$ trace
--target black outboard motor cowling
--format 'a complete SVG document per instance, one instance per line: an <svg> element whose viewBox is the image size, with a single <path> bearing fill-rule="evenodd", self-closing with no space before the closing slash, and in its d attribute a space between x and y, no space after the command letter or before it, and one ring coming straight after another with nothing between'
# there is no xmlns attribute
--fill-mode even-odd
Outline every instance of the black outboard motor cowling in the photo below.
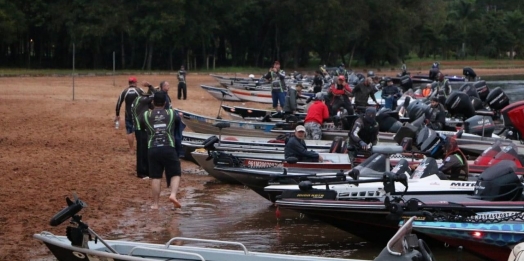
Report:
<svg viewBox="0 0 524 261"><path fill-rule="evenodd" d="M376 121L380 123L379 126L379 131L382 132L388 132L390 129L398 120L393 117L389 116L391 115L388 113L392 111L389 109L384 109L384 108L379 110L375 118Z"/></svg>
<svg viewBox="0 0 524 261"><path fill-rule="evenodd" d="M237 157L231 154L223 153L215 151L212 152L213 162L215 166L228 167L240 167L241 163L241 160Z"/></svg>
<svg viewBox="0 0 524 261"><path fill-rule="evenodd" d="M377 153L374 153L363 162L354 168L355 169L359 170L360 174L360 176L367 177L382 177L382 176L385 171L386 159L386 155Z"/></svg>
<svg viewBox="0 0 524 261"><path fill-rule="evenodd" d="M510 104L509 98L502 89L501 87L497 87L491 91L486 98L486 102L492 110L496 110L497 111L502 109Z"/></svg>
<svg viewBox="0 0 524 261"><path fill-rule="evenodd" d="M409 104L406 109L408 112L408 116L411 122L426 114L424 113L428 110L429 106L421 101L414 101Z"/></svg>
<svg viewBox="0 0 524 261"><path fill-rule="evenodd" d="M471 101L473 106L476 111L483 110L484 108L484 107L483 103L481 99L476 97L470 97Z"/></svg>
<svg viewBox="0 0 524 261"><path fill-rule="evenodd" d="M439 173L438 164L435 159L431 157L428 157L419 163L421 164L416 168L411 176L411 179L417 179L424 178L431 175Z"/></svg>
<svg viewBox="0 0 524 261"><path fill-rule="evenodd" d="M466 83L459 88L459 91L466 93L468 96L473 97L479 98L478 94L476 90L473 85L473 83L469 82L467 83Z"/></svg>
<svg viewBox="0 0 524 261"><path fill-rule="evenodd" d="M409 175L410 172L411 174L411 169L410 169L408 161L405 159L401 159L391 171L393 174L398 175L406 173Z"/></svg>
<svg viewBox="0 0 524 261"><path fill-rule="evenodd" d="M473 85L475 88L479 98L484 102L486 99L490 91L488 85L487 87L486 81L482 80L481 81L475 82Z"/></svg>
<svg viewBox="0 0 524 261"><path fill-rule="evenodd" d="M417 146L420 150L424 154L429 157L440 158L442 157L444 152L443 147L444 143L437 132L427 127L425 127L418 133L416 143L417 141Z"/></svg>
<svg viewBox="0 0 524 261"><path fill-rule="evenodd" d="M481 173L475 185L473 198L490 201L516 201L521 199L522 197L523 186L520 180L516 174L517 167L513 161L501 161L500 163L485 170Z"/></svg>
<svg viewBox="0 0 524 261"><path fill-rule="evenodd" d="M476 115L474 116L469 118L464 121L464 129L466 133L474 134L477 135L485 137L491 137L495 129L495 125L492 118L490 117L485 117L480 115Z"/></svg>
<svg viewBox="0 0 524 261"><path fill-rule="evenodd" d="M475 115L475 110L471 102L470 97L466 93L460 92L454 91L456 92L452 92L446 100L444 105L447 111L452 115L458 116L459 115L464 117L469 118Z"/></svg>

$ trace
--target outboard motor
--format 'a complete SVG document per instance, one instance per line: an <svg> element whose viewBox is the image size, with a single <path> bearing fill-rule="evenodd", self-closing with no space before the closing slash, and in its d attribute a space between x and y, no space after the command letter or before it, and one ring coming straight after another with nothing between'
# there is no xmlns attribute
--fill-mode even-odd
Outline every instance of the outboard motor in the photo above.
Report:
<svg viewBox="0 0 524 261"><path fill-rule="evenodd" d="M483 101L481 102L485 102L488 95L490 91L488 85L487 87L486 81L482 80L474 83L473 86L475 88L479 98Z"/></svg>
<svg viewBox="0 0 524 261"><path fill-rule="evenodd" d="M422 116L424 116L429 107L428 105L421 101L414 101L409 104L406 109L408 112L408 116L410 120L410 121L414 121Z"/></svg>
<svg viewBox="0 0 524 261"><path fill-rule="evenodd" d="M467 133L473 134L485 137L491 137L495 129L495 126L492 118L490 117L485 117L480 115L476 115L474 116L469 118L464 121L464 131Z"/></svg>
<svg viewBox="0 0 524 261"><path fill-rule="evenodd" d="M465 93L456 91L451 93L444 103L446 110L452 115L460 115L465 118L469 118L475 115L475 110L471 102L470 97Z"/></svg>
<svg viewBox="0 0 524 261"><path fill-rule="evenodd" d="M459 88L459 91L466 93L468 96L473 97L479 98L478 94L476 90L473 86L474 83L469 82L464 84Z"/></svg>
<svg viewBox="0 0 524 261"><path fill-rule="evenodd" d="M401 159L397 164L391 171L394 175L398 175L403 174L407 175L407 178L409 178L411 173L411 170L409 166L409 162L405 159Z"/></svg>
<svg viewBox="0 0 524 261"><path fill-rule="evenodd" d="M401 144L404 138L408 137L414 139L416 138L418 128L409 123L405 122L407 123L403 123L402 127L397 131L393 138L396 143L397 141L397 144Z"/></svg>
<svg viewBox="0 0 524 261"><path fill-rule="evenodd" d="M215 166L228 167L238 167L242 164L239 158L231 154L224 153L216 151L212 151L213 162Z"/></svg>
<svg viewBox="0 0 524 261"><path fill-rule="evenodd" d="M477 76L473 69L469 67L464 67L463 70L463 74L466 78L469 81L473 81L475 80Z"/></svg>
<svg viewBox="0 0 524 261"><path fill-rule="evenodd" d="M491 91L486 98L486 102L491 109L497 111L502 110L502 109L510 104L509 98L502 89L501 87L497 87Z"/></svg>
<svg viewBox="0 0 524 261"><path fill-rule="evenodd" d="M379 131L382 132L387 132L396 133L400 127L403 125L398 120L391 116L392 111L391 110L386 108L381 108L377 113L376 117L376 121L380 123L379 126Z"/></svg>
<svg viewBox="0 0 524 261"><path fill-rule="evenodd" d="M402 89L403 93L408 91L409 89L413 89L413 83L409 75L404 75L399 78L400 80L400 86Z"/></svg>
<svg viewBox="0 0 524 261"><path fill-rule="evenodd" d="M501 110L501 114L503 118L504 122L504 127L508 129L506 133L506 137L515 140L522 140L524 132L524 121L521 119L524 119L524 101L520 101L511 104L505 107Z"/></svg>
<svg viewBox="0 0 524 261"><path fill-rule="evenodd" d="M420 179L434 174L438 174L439 172L437 161L433 158L432 157L428 157L426 158L420 162L419 166L416 168L411 176L411 179Z"/></svg>
<svg viewBox="0 0 524 261"><path fill-rule="evenodd" d="M443 149L444 145L444 142L436 131L426 127L421 130L417 136L416 143L417 146L420 150L424 154L429 157L437 158L441 158L444 153Z"/></svg>
<svg viewBox="0 0 524 261"><path fill-rule="evenodd" d="M375 153L374 153L363 162L354 168L355 169L359 170L361 176L368 177L382 177L383 173L385 172L386 158L387 156L383 154Z"/></svg>
<svg viewBox="0 0 524 261"><path fill-rule="evenodd" d="M474 110L479 111L484 109L484 105L481 99L476 97L470 97L472 105L473 105Z"/></svg>
<svg viewBox="0 0 524 261"><path fill-rule="evenodd" d="M505 147L498 153L494 157L494 158L489 161L488 165L494 165L498 164L503 161L510 161L514 163L517 167L523 167L524 163L521 157L518 155L517 148L514 144L512 144Z"/></svg>
<svg viewBox="0 0 524 261"><path fill-rule="evenodd" d="M519 178L516 174L517 167L513 161L503 161L498 164L488 168L481 173L475 185L473 198L490 201L516 201L521 199L522 197L523 186Z"/></svg>
<svg viewBox="0 0 524 261"><path fill-rule="evenodd" d="M489 165L489 163L502 149L500 145L502 141L498 140L496 142L491 145L491 146L484 150L482 154L474 161L474 165L485 166L485 165Z"/></svg>

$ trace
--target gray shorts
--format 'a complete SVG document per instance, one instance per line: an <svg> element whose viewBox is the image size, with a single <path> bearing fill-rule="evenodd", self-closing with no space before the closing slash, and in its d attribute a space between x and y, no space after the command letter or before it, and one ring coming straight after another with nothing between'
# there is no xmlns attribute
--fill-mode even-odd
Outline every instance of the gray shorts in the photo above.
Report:
<svg viewBox="0 0 524 261"><path fill-rule="evenodd" d="M306 139L309 140L321 140L322 136L321 126L319 123L313 122L308 122L304 124L305 130L306 128Z"/></svg>

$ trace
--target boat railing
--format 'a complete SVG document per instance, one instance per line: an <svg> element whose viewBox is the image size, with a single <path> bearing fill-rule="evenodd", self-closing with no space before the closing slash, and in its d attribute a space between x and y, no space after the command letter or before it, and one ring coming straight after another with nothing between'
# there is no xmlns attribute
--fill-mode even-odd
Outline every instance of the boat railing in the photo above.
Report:
<svg viewBox="0 0 524 261"><path fill-rule="evenodd" d="M59 241L64 241L64 240L58 237L52 233L47 231L42 231L40 234L40 235L50 237L52 237Z"/></svg>
<svg viewBox="0 0 524 261"><path fill-rule="evenodd" d="M246 255L250 254L245 245L239 242L228 241L224 241L207 239L192 238L180 237L174 237L169 240L165 245L166 248L170 248L169 247L173 242L178 240L183 241L201 242L210 243L215 243L220 244L231 245L240 246L243 250L245 255Z"/></svg>
<svg viewBox="0 0 524 261"><path fill-rule="evenodd" d="M405 244L404 240L405 236L410 234L412 229L412 224L416 217L414 216L407 220L403 225L388 242L386 247L388 251L391 255L400 256L401 256L405 248L404 249Z"/></svg>
<svg viewBox="0 0 524 261"><path fill-rule="evenodd" d="M130 256L134 256L134 252L138 250L159 251L157 252L168 253L172 253L179 254L196 257L200 259L202 261L206 261L204 257L201 255L197 253L188 252L186 251L182 251L167 249L162 249L150 247L146 247L139 246L132 248L128 255ZM138 253L137 256L139 256Z"/></svg>

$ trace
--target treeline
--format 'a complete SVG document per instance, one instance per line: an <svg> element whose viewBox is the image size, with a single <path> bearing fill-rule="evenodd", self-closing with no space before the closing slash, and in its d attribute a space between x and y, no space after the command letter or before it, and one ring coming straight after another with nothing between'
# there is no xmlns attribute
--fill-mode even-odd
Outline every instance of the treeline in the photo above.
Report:
<svg viewBox="0 0 524 261"><path fill-rule="evenodd" d="M0 66L32 68L71 68L74 44L76 67L86 69L112 69L114 52L117 69L176 70L182 63L191 69L218 66L242 66L267 67L275 60L280 60L286 68L307 66L312 58L319 59L321 64L336 65L340 62L378 66L387 64L396 65L412 53L422 58L457 59L482 57L499 58L522 58L524 51L524 2L512 0L320 0L131 0L0 0Z"/></svg>

